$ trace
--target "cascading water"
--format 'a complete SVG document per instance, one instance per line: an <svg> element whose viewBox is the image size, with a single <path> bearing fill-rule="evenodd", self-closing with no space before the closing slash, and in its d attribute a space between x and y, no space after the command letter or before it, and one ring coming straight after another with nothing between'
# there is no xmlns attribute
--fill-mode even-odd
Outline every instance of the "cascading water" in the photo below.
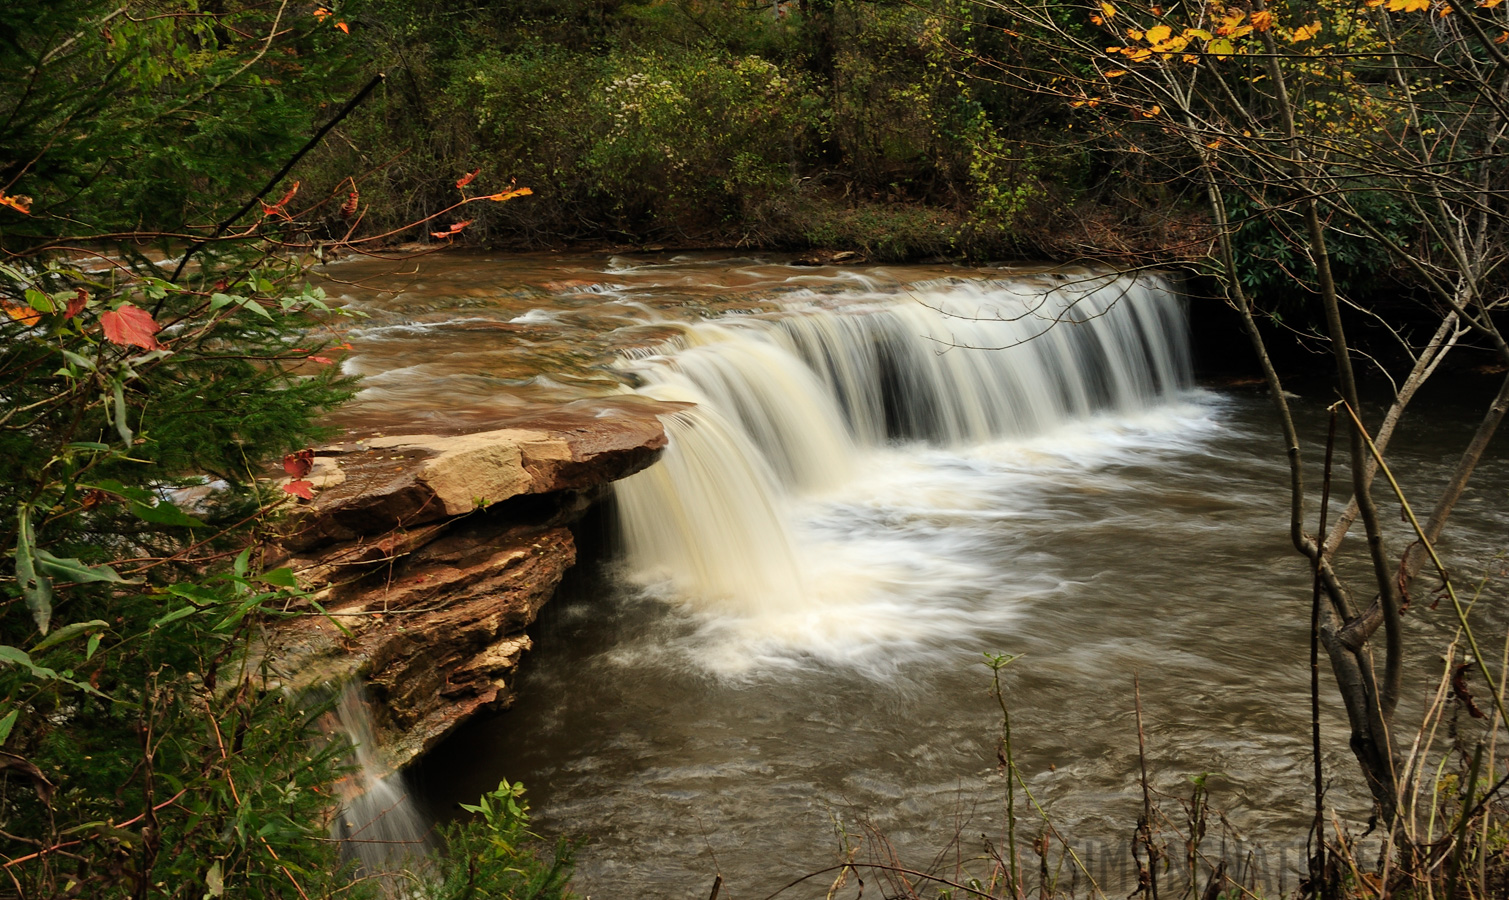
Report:
<svg viewBox="0 0 1509 900"><path fill-rule="evenodd" d="M658 465L617 484L620 524L632 578L702 616L705 629L743 632L715 668L779 648L827 655L839 633L868 632L873 644L916 632L914 602L929 592L929 568L943 563L886 540L881 526L865 547L823 539L821 499L851 481L856 472L909 464L887 448L924 443L942 447L1030 438L1100 413L1133 414L1161 403L1191 383L1181 302L1159 278L1091 275L1069 284L1044 279L915 285L907 296L870 294L840 305L684 325L680 338L625 359L647 396L689 405L663 417L671 442ZM947 628L950 616L970 617L969 605L945 604L928 615L932 624Z"/></svg>
<svg viewBox="0 0 1509 900"><path fill-rule="evenodd" d="M332 826L332 836L340 841L345 858L358 862L359 875L379 878L386 896L403 896L402 880L396 876L406 871L412 861L421 858L429 847L428 824L410 799L402 775L387 770L378 762L374 750L377 745L366 701L358 684L348 683L343 687L336 706L330 714L330 730L342 734L351 744L352 773L342 782L342 807Z"/></svg>

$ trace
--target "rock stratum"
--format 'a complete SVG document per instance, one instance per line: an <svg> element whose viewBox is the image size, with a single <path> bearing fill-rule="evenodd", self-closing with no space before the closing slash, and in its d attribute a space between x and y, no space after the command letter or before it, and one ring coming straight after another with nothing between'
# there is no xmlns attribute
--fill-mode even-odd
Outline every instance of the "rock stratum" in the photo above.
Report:
<svg viewBox="0 0 1509 900"><path fill-rule="evenodd" d="M292 521L282 546L303 587L312 592L311 615L297 617L271 632L268 649L286 685L297 690L359 678L367 690L382 760L395 770L414 759L475 712L511 703L513 673L532 640L525 632L577 556L570 526L617 480L652 465L667 442L655 408L573 419L541 420L523 426L467 434L390 436L318 449L308 477L319 493Z"/></svg>

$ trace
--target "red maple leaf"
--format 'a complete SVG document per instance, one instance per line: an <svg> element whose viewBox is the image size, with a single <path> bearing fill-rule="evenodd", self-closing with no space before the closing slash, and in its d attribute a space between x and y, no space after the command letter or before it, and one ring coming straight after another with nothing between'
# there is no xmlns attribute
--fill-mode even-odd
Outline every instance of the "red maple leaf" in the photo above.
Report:
<svg viewBox="0 0 1509 900"><path fill-rule="evenodd" d="M353 189L349 194L348 199L340 208L339 212L342 218L350 219L357 211L359 203L359 192Z"/></svg>
<svg viewBox="0 0 1509 900"><path fill-rule="evenodd" d="M283 462L283 468L287 474L297 479L301 479L312 470L314 454L312 449L307 449L285 455Z"/></svg>
<svg viewBox="0 0 1509 900"><path fill-rule="evenodd" d="M150 350L164 349L155 336L160 327L149 313L127 302L115 310L106 312L100 317L106 338L113 343L122 346L131 345Z"/></svg>
<svg viewBox="0 0 1509 900"><path fill-rule="evenodd" d="M467 186L477 177L481 170L479 167L468 174L457 180L456 185L458 189L464 188Z"/></svg>
<svg viewBox="0 0 1509 900"><path fill-rule="evenodd" d="M281 489L285 492L308 501L313 501L313 484L305 480L299 480L283 485Z"/></svg>

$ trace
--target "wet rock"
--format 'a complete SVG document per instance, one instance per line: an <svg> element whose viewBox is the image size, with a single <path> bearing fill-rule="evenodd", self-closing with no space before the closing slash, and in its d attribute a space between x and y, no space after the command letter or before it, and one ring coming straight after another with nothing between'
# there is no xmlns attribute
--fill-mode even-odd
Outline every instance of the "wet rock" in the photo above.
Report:
<svg viewBox="0 0 1509 900"><path fill-rule="evenodd" d="M312 596L306 613L272 630L267 647L286 686L300 690L360 677L372 704L380 757L394 769L408 763L477 711L511 703L513 672L532 641L525 632L575 560L575 547L569 527L613 481L652 464L667 440L653 413L640 416L542 418L521 427L453 436L420 435L378 438L318 453L315 470L326 487L297 519L283 558Z"/></svg>
<svg viewBox="0 0 1509 900"><path fill-rule="evenodd" d="M284 546L299 552L463 515L520 495L581 489L610 482L644 468L657 458L667 439L657 418L645 413L582 421L562 429L512 428L455 436L415 435L374 438L336 456L317 454L315 470L326 487L297 519Z"/></svg>

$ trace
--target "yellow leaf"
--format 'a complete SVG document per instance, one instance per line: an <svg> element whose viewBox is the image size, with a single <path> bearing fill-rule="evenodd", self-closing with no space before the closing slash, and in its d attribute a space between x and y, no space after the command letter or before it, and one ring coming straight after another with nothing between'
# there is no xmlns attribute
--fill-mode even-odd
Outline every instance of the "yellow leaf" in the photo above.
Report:
<svg viewBox="0 0 1509 900"><path fill-rule="evenodd" d="M1491 9L1497 7L1504 0L1481 0L1478 5L1482 8L1486 8Z"/></svg>
<svg viewBox="0 0 1509 900"><path fill-rule="evenodd" d="M1198 39L1208 41L1213 39L1212 33L1204 29L1192 28L1185 31L1185 36L1190 39Z"/></svg>
<svg viewBox="0 0 1509 900"><path fill-rule="evenodd" d="M484 199L497 202L503 202L517 197L530 195L534 192L528 187L518 187L488 196Z"/></svg>
<svg viewBox="0 0 1509 900"><path fill-rule="evenodd" d="M1144 32L1134 28L1129 28L1126 32L1128 38L1134 41L1142 40L1144 36Z"/></svg>
<svg viewBox="0 0 1509 900"><path fill-rule="evenodd" d="M1207 51L1213 55L1218 56L1230 56L1234 51L1231 41L1225 38L1219 38L1212 41L1207 44Z"/></svg>
<svg viewBox="0 0 1509 900"><path fill-rule="evenodd" d="M1165 25L1157 25L1147 30L1145 34L1145 39L1150 43L1157 44L1162 42L1169 38L1171 34L1171 29Z"/></svg>
<svg viewBox="0 0 1509 900"><path fill-rule="evenodd" d="M1314 22L1309 25L1303 26L1295 30L1290 39L1292 43L1300 43L1309 40L1319 33L1322 27L1320 22ZM1415 2L1415 0L1404 0L1404 2ZM1399 2L1399 0L1390 0L1390 2Z"/></svg>
<svg viewBox="0 0 1509 900"><path fill-rule="evenodd" d="M1455 10L1448 4L1445 4L1439 11L1439 18L1444 18Z"/></svg>
<svg viewBox="0 0 1509 900"><path fill-rule="evenodd" d="M1127 74L1126 70L1114 69L1116 70L1110 70L1104 73L1104 76L1108 78L1113 78L1122 76Z"/></svg>
<svg viewBox="0 0 1509 900"><path fill-rule="evenodd" d="M1114 18L1117 13L1116 9L1108 2L1102 0L1100 7L1105 19L1110 20L1108 19Z"/></svg>
<svg viewBox="0 0 1509 900"><path fill-rule="evenodd" d="M1183 62L1193 65L1199 63L1199 57L1192 54L1184 54L1181 58Z"/></svg>

